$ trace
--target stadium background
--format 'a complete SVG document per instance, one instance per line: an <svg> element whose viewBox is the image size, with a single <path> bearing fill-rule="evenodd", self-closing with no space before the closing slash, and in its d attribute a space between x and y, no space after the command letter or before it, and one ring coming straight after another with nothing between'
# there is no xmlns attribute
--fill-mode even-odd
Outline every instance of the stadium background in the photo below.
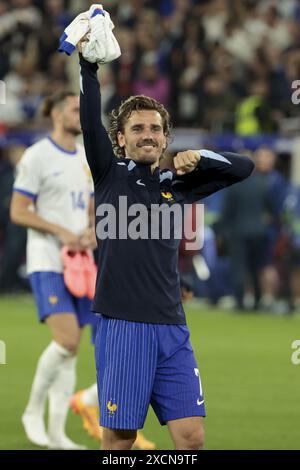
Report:
<svg viewBox="0 0 300 470"><path fill-rule="evenodd" d="M173 117L174 131L170 151L203 147L219 150L242 151L256 160L257 170L249 182L235 191L225 190L206 202L206 225L204 249L199 253L186 253L182 245L180 263L183 279L194 289L194 299L187 304L187 318L205 388L208 417L206 421L207 449L300 449L299 406L300 366L292 363L292 343L300 337L300 189L299 105L292 98L294 80L300 80L300 1L296 0L201 0L122 1L106 0L104 6L111 12L122 51L121 59L100 70L104 115L130 94L143 93L155 97L167 107ZM6 364L0 364L0 449L30 449L20 423L37 359L49 339L47 329L38 325L25 273L25 231L9 222L9 204L16 165L24 149L49 131L49 123L41 118L39 110L43 96L68 87L78 92L78 72L77 57L68 58L56 52L61 32L76 14L89 8L92 2L77 0L70 2L59 0L0 0L0 78L1 82L0 127L0 341L6 345ZM93 353L86 330L80 351L78 389L94 382ZM159 448L172 448L167 434L150 411L145 430L147 437L156 441ZM68 429L71 437L93 448L98 446L84 435L79 418L70 415ZM244 295L242 305L237 290ZM238 241L242 251L237 252Z"/></svg>

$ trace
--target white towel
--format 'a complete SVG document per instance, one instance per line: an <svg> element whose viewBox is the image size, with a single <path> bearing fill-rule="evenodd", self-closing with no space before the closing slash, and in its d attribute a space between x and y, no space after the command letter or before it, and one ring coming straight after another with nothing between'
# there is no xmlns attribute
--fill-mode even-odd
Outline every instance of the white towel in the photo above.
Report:
<svg viewBox="0 0 300 470"><path fill-rule="evenodd" d="M79 14L68 26L64 31L64 32L60 39L60 43L59 52L64 52L68 55L71 55L74 51L79 41L88 33L90 29L89 18L89 11Z"/></svg>
<svg viewBox="0 0 300 470"><path fill-rule="evenodd" d="M122 54L118 43L112 31L114 27L113 23L108 12L103 11L103 14L97 14L90 19L90 36L88 41L82 44L82 49L83 57L90 62L106 63L115 60Z"/></svg>
<svg viewBox="0 0 300 470"><path fill-rule="evenodd" d="M71 55L80 41L81 41L83 57L90 62L106 63L116 59L122 54L118 43L112 31L114 27L113 23L108 12L104 11L102 5L96 3L90 7L89 11L82 13L75 18L69 26L65 29L64 33L60 39L60 44L59 51Z"/></svg>

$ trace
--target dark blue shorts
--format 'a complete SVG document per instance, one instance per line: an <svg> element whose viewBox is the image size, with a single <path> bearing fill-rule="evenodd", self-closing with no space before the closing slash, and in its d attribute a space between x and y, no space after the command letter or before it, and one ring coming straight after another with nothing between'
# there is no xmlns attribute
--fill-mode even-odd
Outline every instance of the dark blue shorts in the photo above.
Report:
<svg viewBox="0 0 300 470"><path fill-rule="evenodd" d="M91 302L87 297L79 298L74 297L67 289L64 282L63 274L54 272L36 272L29 275L30 282L37 307L40 322L44 322L47 317L53 314L64 313L73 313L77 318L79 326L83 326L87 324L92 324L97 321L96 316L90 312Z"/></svg>
<svg viewBox="0 0 300 470"><path fill-rule="evenodd" d="M149 406L151 404L158 419L162 425L171 420L195 416L205 416L205 408L199 371L189 339L189 331L185 325L163 325L132 322L100 316L98 321L95 345L95 352L100 412L100 422L102 426L113 429L139 429L143 428Z"/></svg>

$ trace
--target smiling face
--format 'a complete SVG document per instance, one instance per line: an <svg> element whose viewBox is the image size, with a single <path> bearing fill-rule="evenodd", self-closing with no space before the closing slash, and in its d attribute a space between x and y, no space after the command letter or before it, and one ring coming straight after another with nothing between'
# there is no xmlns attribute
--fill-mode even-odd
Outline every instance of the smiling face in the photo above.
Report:
<svg viewBox="0 0 300 470"><path fill-rule="evenodd" d="M121 148L124 148L126 157L132 159L137 162L150 165L154 168L159 165L159 161L167 146L167 139L164 133L163 127L162 118L159 112L154 110L142 110L140 111L133 111L125 124L123 132L119 131L117 134L118 143Z"/></svg>

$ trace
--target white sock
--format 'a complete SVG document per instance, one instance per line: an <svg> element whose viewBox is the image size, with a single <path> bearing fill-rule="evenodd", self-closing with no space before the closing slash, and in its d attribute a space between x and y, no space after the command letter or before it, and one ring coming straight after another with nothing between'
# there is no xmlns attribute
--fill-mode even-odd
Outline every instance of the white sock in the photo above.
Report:
<svg viewBox="0 0 300 470"><path fill-rule="evenodd" d="M49 388L50 388L59 372L60 366L66 357L70 355L69 351L64 348L54 341L52 341L42 354L39 359L33 382L28 403L25 412L27 414L44 414L44 408L48 393Z"/></svg>
<svg viewBox="0 0 300 470"><path fill-rule="evenodd" d="M59 441L65 437L65 426L69 405L71 395L74 393L76 380L76 357L72 356L64 359L63 363L61 364L59 373L49 392L49 409L48 430L48 434L51 441Z"/></svg>
<svg viewBox="0 0 300 470"><path fill-rule="evenodd" d="M92 386L84 390L82 395L82 399L83 403L87 406L98 406L98 398L97 383L94 383Z"/></svg>

